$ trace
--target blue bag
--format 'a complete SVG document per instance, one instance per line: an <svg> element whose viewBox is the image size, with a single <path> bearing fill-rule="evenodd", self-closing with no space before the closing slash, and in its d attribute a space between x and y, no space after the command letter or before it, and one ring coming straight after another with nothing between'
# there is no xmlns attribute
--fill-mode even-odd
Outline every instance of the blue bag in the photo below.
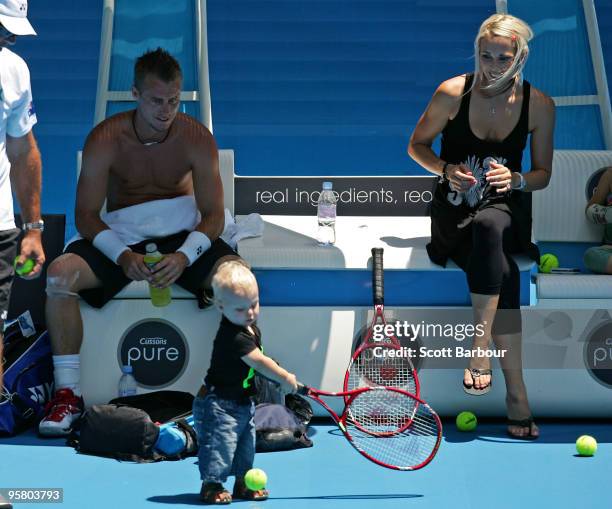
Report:
<svg viewBox="0 0 612 509"><path fill-rule="evenodd" d="M0 388L0 436L12 436L37 423L43 416L46 404L50 399L53 393L53 365L50 341L47 331L38 334L24 326L17 319L13 324L7 324L4 341L4 376L4 388Z"/></svg>
<svg viewBox="0 0 612 509"><path fill-rule="evenodd" d="M154 447L157 452L166 456L171 456L183 453L188 448L188 444L191 434L187 431L186 426L193 428L194 424L194 419L193 415L189 415L183 419L175 420L159 425L159 435Z"/></svg>

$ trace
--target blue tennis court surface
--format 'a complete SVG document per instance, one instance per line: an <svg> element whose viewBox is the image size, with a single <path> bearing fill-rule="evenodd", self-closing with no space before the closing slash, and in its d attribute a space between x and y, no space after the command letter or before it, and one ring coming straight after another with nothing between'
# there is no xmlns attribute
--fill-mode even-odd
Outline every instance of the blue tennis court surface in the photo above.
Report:
<svg viewBox="0 0 612 509"><path fill-rule="evenodd" d="M238 176L284 176L425 175L405 153L408 138L437 85L444 79L473 69L473 37L480 23L503 3L490 0L334 0L303 2L282 0L207 0L209 66L215 135L219 148L234 149ZM458 433L452 420L446 419L440 452L429 466L415 472L396 472L376 466L358 455L330 421L319 420L311 429L314 448L257 455L255 465L268 473L271 499L265 502L238 502L239 507L297 509L422 508L451 509L610 508L609 488L612 459L612 428L609 421L537 420L542 437L533 443L508 438L504 421L485 421L472 433ZM100 48L102 1L57 0L53 2L30 2L29 16L40 36L20 39L14 50L29 62L39 124L34 128L44 161L43 212L67 214L67 237L73 236L77 154L93 124ZM14 507L107 508L198 507L200 483L196 457L181 461L138 464L78 454L61 439L43 440L31 431L13 438L0 438L0 488L62 488L64 503ZM568 99L558 108L554 149L605 149L600 107L591 100L598 93L582 0L507 1L509 11L531 23L536 34L524 77L550 95ZM131 89L133 59L146 48L162 45L179 57L184 69L186 90L196 89L197 76L192 65L197 57L195 38L186 28L192 24L192 1L118 0L109 89L122 92ZM369 290L348 269L330 276L322 271L291 271L259 273L263 304L284 306L288 296L300 295L303 305L313 304L299 287L301 281L317 291L315 304L322 305L318 277L335 285L333 296L345 305L369 303ZM399 288L416 287L413 305L449 305L448 296L461 285L462 299L468 298L462 273L455 282L445 273L446 290L433 276L406 282L415 272L388 279L388 304L395 305ZM612 0L597 0L596 5L608 87L612 87ZM557 253L567 266L582 267L586 243L540 243L541 252ZM600 446L594 458L577 457L574 442L582 434L594 435ZM579 392L568 383L558 388L554 401L563 401L564 391ZM134 105L109 102L108 115ZM460 385L448 388L450 397L463 395ZM196 103L185 103L186 112L197 115ZM529 152L525 151L524 168L530 167Z"/></svg>
<svg viewBox="0 0 612 509"><path fill-rule="evenodd" d="M475 433L459 433L451 420L445 420L444 438L439 453L430 465L417 472L397 472L379 467L364 459L350 447L337 428L323 421L311 427L313 448L256 455L255 465L268 473L271 498L265 502L237 502L241 507L306 509L333 508L475 508L489 507L498 509L522 507L589 508L609 506L601 490L609 484L610 466L612 462L612 429L607 422L569 422L541 421L540 426L542 437L537 442L526 442L510 439L505 434L505 426L501 421L481 423ZM11 439L0 439L1 483L3 487L64 488L64 508L93 508L111 507L128 508L200 505L197 494L200 486L196 457L176 462L137 464L77 454L60 439L42 440L30 432ZM593 458L577 457L574 441L581 434L590 434L598 439L599 449Z"/></svg>

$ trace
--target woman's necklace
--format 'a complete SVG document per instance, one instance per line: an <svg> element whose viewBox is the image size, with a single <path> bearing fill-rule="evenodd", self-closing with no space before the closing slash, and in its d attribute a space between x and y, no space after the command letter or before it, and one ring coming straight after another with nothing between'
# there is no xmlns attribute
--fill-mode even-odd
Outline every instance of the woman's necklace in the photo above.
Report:
<svg viewBox="0 0 612 509"><path fill-rule="evenodd" d="M491 101L488 112L489 117L495 117L497 111L495 102L496 98L501 96L505 96L505 94L507 91L512 89L512 91L507 98L504 97L504 103L506 103L508 98L512 96L514 90L515 80L513 80L505 89L501 91L497 94L493 96L489 96L481 91L481 95L487 99Z"/></svg>

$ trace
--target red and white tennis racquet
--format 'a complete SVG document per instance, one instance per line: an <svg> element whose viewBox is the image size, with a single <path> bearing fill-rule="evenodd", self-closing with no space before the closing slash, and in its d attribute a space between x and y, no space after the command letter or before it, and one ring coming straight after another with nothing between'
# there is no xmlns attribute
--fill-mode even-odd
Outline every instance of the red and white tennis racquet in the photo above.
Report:
<svg viewBox="0 0 612 509"><path fill-rule="evenodd" d="M374 307L374 317L362 343L358 347L352 357L346 372L343 387L343 391L351 391L360 387L380 386L385 387L395 387L411 393L418 397L420 393L418 377L414 366L409 356L395 356L403 351L400 342L394 334L388 334L387 325L384 314L384 291L383 248L372 248L372 262L373 266L372 279Z"/></svg>
<svg viewBox="0 0 612 509"><path fill-rule="evenodd" d="M423 401L408 392L393 387L363 387L352 391L336 393L321 391L299 384L298 394L307 396L325 408L339 427L345 437L360 454L369 460L381 466L392 469L406 471L419 469L427 465L435 456L440 446L442 435L442 424L437 414ZM345 402L344 410L339 417L321 398L322 397L342 397Z"/></svg>

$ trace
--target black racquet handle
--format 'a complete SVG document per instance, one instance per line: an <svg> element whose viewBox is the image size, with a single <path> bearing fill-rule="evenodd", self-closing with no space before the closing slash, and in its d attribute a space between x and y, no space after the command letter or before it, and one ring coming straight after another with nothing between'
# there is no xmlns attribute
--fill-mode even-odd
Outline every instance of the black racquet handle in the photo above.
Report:
<svg viewBox="0 0 612 509"><path fill-rule="evenodd" d="M384 305L384 281L383 258L383 248L372 248L371 252L372 252L373 267L372 276L373 298L375 305Z"/></svg>
<svg viewBox="0 0 612 509"><path fill-rule="evenodd" d="M297 384L298 390L297 389L297 394L303 395L307 395L309 390L309 387L302 384L303 383L298 382Z"/></svg>

